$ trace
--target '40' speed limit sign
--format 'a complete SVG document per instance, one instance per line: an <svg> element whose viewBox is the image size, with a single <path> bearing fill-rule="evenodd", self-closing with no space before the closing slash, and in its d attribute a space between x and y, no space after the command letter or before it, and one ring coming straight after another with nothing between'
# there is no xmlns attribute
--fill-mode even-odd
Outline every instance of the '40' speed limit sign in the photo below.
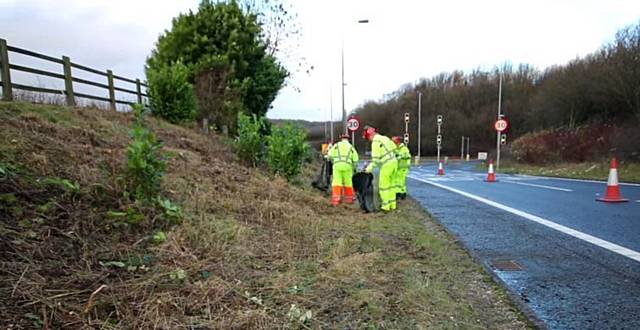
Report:
<svg viewBox="0 0 640 330"><path fill-rule="evenodd" d="M347 129L350 131L354 132L358 130L360 125L359 119L356 117L350 117L347 122Z"/></svg>
<svg viewBox="0 0 640 330"><path fill-rule="evenodd" d="M508 123L507 120L503 119L500 119L495 122L494 127L497 130L495 131L501 132L505 131L508 127Z"/></svg>

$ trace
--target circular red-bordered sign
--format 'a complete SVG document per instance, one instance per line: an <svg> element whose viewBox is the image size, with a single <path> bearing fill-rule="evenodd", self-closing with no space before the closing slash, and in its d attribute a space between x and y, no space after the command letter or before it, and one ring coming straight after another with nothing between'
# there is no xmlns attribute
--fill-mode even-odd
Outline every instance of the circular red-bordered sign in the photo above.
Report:
<svg viewBox="0 0 640 330"><path fill-rule="evenodd" d="M508 123L507 120L503 119L500 119L495 122L494 127L497 130L495 131L501 132L505 131L508 127Z"/></svg>
<svg viewBox="0 0 640 330"><path fill-rule="evenodd" d="M356 117L350 117L347 122L347 129L352 132L354 132L358 130L360 126L360 122L358 118Z"/></svg>

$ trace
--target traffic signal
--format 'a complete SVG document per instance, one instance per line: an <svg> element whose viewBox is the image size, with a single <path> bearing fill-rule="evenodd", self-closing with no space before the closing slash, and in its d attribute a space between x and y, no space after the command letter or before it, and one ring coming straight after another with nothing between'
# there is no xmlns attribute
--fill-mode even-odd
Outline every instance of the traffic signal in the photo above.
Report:
<svg viewBox="0 0 640 330"><path fill-rule="evenodd" d="M506 144L507 140L507 134L501 134L501 136L500 141L502 145Z"/></svg>

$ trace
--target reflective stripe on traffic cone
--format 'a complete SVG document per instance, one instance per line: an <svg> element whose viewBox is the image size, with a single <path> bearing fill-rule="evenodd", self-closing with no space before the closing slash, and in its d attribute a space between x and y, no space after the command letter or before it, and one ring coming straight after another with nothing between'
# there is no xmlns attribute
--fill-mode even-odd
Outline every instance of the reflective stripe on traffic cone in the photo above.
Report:
<svg viewBox="0 0 640 330"><path fill-rule="evenodd" d="M597 201L614 203L625 202L630 201L621 197L618 179L618 173L617 171L618 167L617 158L612 158L610 169L605 196L600 198L596 198Z"/></svg>
<svg viewBox="0 0 640 330"><path fill-rule="evenodd" d="M439 163L437 175L445 175L444 170L443 163L441 160Z"/></svg>
<svg viewBox="0 0 640 330"><path fill-rule="evenodd" d="M492 158L489 162L488 174L486 179L483 181L488 182L495 182L497 181L496 178L493 165L493 161Z"/></svg>

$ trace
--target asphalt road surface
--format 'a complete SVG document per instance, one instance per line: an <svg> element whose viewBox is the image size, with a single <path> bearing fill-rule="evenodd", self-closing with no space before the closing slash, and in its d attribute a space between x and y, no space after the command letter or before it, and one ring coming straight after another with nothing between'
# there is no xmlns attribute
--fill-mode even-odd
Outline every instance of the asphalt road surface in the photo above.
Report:
<svg viewBox="0 0 640 330"><path fill-rule="evenodd" d="M602 182L497 174L498 183L485 183L486 174L475 169L476 163L458 163L445 166L445 176L436 176L437 165L428 164L412 168L407 182L409 194L417 200L445 226L447 230L459 239L476 259L490 269L524 307L539 321L539 325L553 329L640 329L640 185L621 184L622 196L631 200L627 203L615 204L596 202L595 198L605 193L606 183Z"/></svg>

